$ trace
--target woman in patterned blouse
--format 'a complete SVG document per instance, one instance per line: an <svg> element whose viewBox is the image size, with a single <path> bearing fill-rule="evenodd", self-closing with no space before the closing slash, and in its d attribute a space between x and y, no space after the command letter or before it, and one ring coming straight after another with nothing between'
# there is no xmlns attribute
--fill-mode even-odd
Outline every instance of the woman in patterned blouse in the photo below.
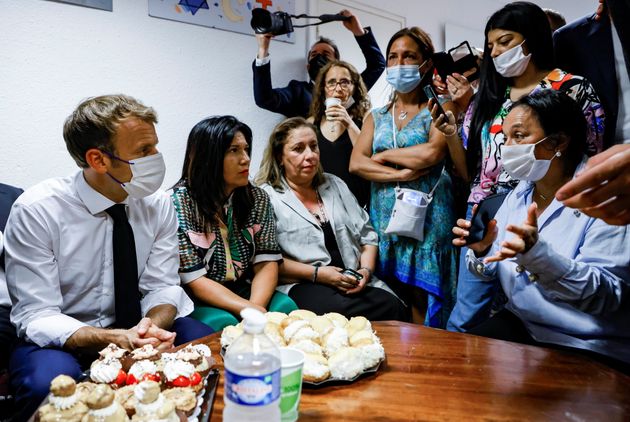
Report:
<svg viewBox="0 0 630 422"><path fill-rule="evenodd" d="M274 290L277 284L279 263L283 260L277 241L274 218L268 195L260 189L251 185L248 180L252 137L252 129L232 116L218 116L202 120L192 130L189 137L180 181L173 188L171 196L177 212L181 281L197 301L192 317L200 320L216 330L237 323L236 315L245 307L253 307L264 312L268 309L287 313L297 308L287 296Z"/></svg>

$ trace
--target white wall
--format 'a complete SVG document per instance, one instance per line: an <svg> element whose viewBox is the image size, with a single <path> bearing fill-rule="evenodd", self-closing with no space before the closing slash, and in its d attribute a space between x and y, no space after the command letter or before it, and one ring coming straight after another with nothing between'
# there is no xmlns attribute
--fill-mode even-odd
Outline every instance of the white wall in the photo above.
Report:
<svg viewBox="0 0 630 422"><path fill-rule="evenodd" d="M66 152L62 136L62 123L82 98L109 93L123 93L131 95L156 108L160 119L157 129L168 170L165 187L175 183L181 168L187 135L194 124L204 117L215 114L234 114L252 127L255 137L253 168L257 168L267 136L281 116L256 108L253 99L250 65L256 52L255 39L251 36L148 17L146 0L114 0L114 12L108 12L42 0L0 0L0 182L27 187L49 177L66 175L77 168ZM481 31L489 15L507 1L495 0L389 0L356 0L350 4L360 3L406 17L406 25L419 25L432 34L437 48L443 48L444 24L448 22ZM304 56L314 32L297 29L295 44L274 42L271 47L273 80L280 87L291 79L304 77ZM556 8L570 20L592 12L597 2L593 0L538 0L540 6ZM316 8L306 0L297 0L296 13Z"/></svg>

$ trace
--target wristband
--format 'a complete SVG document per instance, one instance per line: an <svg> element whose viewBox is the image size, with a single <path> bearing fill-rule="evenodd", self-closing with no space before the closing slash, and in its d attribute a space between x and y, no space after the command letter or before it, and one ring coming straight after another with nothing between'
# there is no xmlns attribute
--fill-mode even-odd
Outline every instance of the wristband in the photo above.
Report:
<svg viewBox="0 0 630 422"><path fill-rule="evenodd" d="M319 266L317 265L313 265L314 269L312 280L312 283L315 283L317 279Z"/></svg>

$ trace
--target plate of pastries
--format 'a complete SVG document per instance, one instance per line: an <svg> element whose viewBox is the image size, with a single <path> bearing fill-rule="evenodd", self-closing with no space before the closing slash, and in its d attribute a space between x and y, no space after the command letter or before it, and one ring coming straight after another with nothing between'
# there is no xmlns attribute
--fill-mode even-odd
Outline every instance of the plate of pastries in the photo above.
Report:
<svg viewBox="0 0 630 422"><path fill-rule="evenodd" d="M287 346L301 350L306 355L303 370L303 382L307 385L320 385L333 382L352 382L364 374L376 372L385 358L385 352L380 340L372 328L371 323L365 317L359 316L348 319L339 313L330 313L319 315L307 310L299 309L287 314L276 312L269 312L265 314L267 321L265 333L279 347ZM238 337L243 333L242 323L225 327L221 335L222 353Z"/></svg>
<svg viewBox="0 0 630 422"><path fill-rule="evenodd" d="M52 380L47 403L38 409L36 420L43 422L55 421L104 422L144 421L189 422L197 421L200 414L208 377L218 371L211 368L214 363L209 347L203 344L188 345L172 353L163 353L149 345L130 351L111 344L99 352L99 357L91 365L84 380L78 383L72 378L66 375L61 375Z"/></svg>

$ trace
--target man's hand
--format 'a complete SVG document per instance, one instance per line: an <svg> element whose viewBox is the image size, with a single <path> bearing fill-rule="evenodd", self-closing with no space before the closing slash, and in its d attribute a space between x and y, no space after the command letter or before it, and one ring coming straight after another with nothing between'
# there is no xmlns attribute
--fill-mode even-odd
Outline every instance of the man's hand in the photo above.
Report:
<svg viewBox="0 0 630 422"><path fill-rule="evenodd" d="M508 241L503 241L500 248L495 255L484 259L484 264L496 262L515 257L518 253L522 254L526 253L537 243L539 236L537 222L537 212L538 208L536 203L532 203L528 209L526 220L521 226L507 225L506 230L516 234L513 238Z"/></svg>
<svg viewBox="0 0 630 422"><path fill-rule="evenodd" d="M630 145L624 144L614 146L601 153L596 155L589 159L584 170L579 175L559 189L555 197L569 207L579 209L584 213L592 217L600 218L609 224L618 225L630 224Z"/></svg>
<svg viewBox="0 0 630 422"><path fill-rule="evenodd" d="M359 20L351 11L345 9L340 12L341 15L350 17L350 20L342 21L345 28L352 32L356 36L360 36L366 34Z"/></svg>
<svg viewBox="0 0 630 422"><path fill-rule="evenodd" d="M165 330L156 325L150 318L145 317L136 326L138 336L142 340L148 340L155 339L159 341L158 345L153 345L160 350L166 350L172 347L176 336L176 333Z"/></svg>
<svg viewBox="0 0 630 422"><path fill-rule="evenodd" d="M257 59L262 59L268 56L270 42L274 35L268 34L255 34L258 45Z"/></svg>

